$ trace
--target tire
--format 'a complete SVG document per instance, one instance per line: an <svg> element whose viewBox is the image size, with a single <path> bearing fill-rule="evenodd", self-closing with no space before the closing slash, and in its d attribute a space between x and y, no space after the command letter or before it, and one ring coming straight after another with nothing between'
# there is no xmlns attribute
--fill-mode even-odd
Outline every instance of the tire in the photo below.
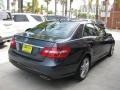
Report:
<svg viewBox="0 0 120 90"><path fill-rule="evenodd" d="M0 46L3 46L4 44L4 42L2 42L1 44L0 42Z"/></svg>
<svg viewBox="0 0 120 90"><path fill-rule="evenodd" d="M85 57L80 64L79 68L77 70L75 77L77 80L81 81L85 79L89 71L90 67L90 58L89 57Z"/></svg>
<svg viewBox="0 0 120 90"><path fill-rule="evenodd" d="M111 46L108 56L109 56L109 57L113 55L114 49L114 45Z"/></svg>

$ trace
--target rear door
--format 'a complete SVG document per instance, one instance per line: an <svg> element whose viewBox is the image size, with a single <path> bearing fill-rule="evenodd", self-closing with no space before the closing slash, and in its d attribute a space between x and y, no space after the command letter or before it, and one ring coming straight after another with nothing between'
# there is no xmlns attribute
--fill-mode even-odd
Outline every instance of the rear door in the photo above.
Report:
<svg viewBox="0 0 120 90"><path fill-rule="evenodd" d="M99 34L98 39L99 39L102 46L103 51L101 52L101 56L102 56L106 55L109 51L111 46L110 41L111 41L111 37L110 39L109 36L108 37L104 29L101 28L97 26L94 27L97 29L97 30Z"/></svg>
<svg viewBox="0 0 120 90"><path fill-rule="evenodd" d="M83 39L84 37L89 45L90 45L91 51L93 55L94 60L96 61L101 55L103 48L101 42L99 38L99 35L93 24L86 24L84 28L83 37Z"/></svg>

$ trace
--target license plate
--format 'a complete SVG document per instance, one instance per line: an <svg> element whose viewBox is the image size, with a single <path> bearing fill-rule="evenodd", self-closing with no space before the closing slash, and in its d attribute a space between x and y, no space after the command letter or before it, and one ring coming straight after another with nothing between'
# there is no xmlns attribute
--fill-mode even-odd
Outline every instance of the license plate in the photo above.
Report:
<svg viewBox="0 0 120 90"><path fill-rule="evenodd" d="M23 44L22 49L23 52L30 53L32 52L32 46L25 44Z"/></svg>

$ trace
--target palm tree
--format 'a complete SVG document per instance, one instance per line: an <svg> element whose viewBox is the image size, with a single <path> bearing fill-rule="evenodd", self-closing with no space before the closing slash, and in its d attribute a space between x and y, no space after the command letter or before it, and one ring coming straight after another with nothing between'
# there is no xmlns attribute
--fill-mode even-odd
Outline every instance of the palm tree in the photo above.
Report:
<svg viewBox="0 0 120 90"><path fill-rule="evenodd" d="M88 16L87 16L89 19L89 15L92 8L92 4L93 0L89 0L88 3Z"/></svg>
<svg viewBox="0 0 120 90"><path fill-rule="evenodd" d="M55 0L55 16L57 12L57 8L58 0Z"/></svg>
<svg viewBox="0 0 120 90"><path fill-rule="evenodd" d="M65 6L65 0L59 0L62 6L62 16L64 16L64 12Z"/></svg>
<svg viewBox="0 0 120 90"><path fill-rule="evenodd" d="M28 2L26 8L27 13L28 12L32 12L32 6L30 2Z"/></svg>
<svg viewBox="0 0 120 90"><path fill-rule="evenodd" d="M23 11L23 0L21 0L21 9L20 7L22 13Z"/></svg>
<svg viewBox="0 0 120 90"><path fill-rule="evenodd" d="M0 0L0 9L3 9L4 8L3 1L4 0Z"/></svg>
<svg viewBox="0 0 120 90"><path fill-rule="evenodd" d="M11 9L10 8L10 0L7 0L7 10Z"/></svg>
<svg viewBox="0 0 120 90"><path fill-rule="evenodd" d="M70 0L70 4L69 13L69 18L71 18L71 9L73 1L74 0Z"/></svg>
<svg viewBox="0 0 120 90"><path fill-rule="evenodd" d="M43 10L44 8L42 4L40 8L40 13L43 14Z"/></svg>
<svg viewBox="0 0 120 90"><path fill-rule="evenodd" d="M32 13L36 13L40 12L39 4L38 0L32 0Z"/></svg>
<svg viewBox="0 0 120 90"><path fill-rule="evenodd" d="M98 16L99 8L99 0L96 0L96 20L98 20Z"/></svg>
<svg viewBox="0 0 120 90"><path fill-rule="evenodd" d="M16 0L13 0L11 4L13 8L12 12L15 12ZM18 8L19 8L19 4L18 4ZM18 9L19 12L19 9ZM19 0L20 1L20 0ZM19 2L18 2L19 3Z"/></svg>
<svg viewBox="0 0 120 90"><path fill-rule="evenodd" d="M68 2L69 1L65 0L65 16L67 16L67 6Z"/></svg>
<svg viewBox="0 0 120 90"><path fill-rule="evenodd" d="M87 8L86 5L86 0L83 0L83 8L86 13Z"/></svg>
<svg viewBox="0 0 120 90"><path fill-rule="evenodd" d="M49 4L51 0L45 0L45 1L47 5L47 13L48 15L48 10Z"/></svg>

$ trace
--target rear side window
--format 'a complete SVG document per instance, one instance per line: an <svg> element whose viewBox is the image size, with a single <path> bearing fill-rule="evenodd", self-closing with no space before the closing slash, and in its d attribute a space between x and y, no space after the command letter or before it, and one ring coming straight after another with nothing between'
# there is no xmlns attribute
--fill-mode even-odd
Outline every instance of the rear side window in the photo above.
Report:
<svg viewBox="0 0 120 90"><path fill-rule="evenodd" d="M73 39L78 39L82 37L82 31L84 27L84 24L81 24L78 28L73 37Z"/></svg>
<svg viewBox="0 0 120 90"><path fill-rule="evenodd" d="M13 18L15 22L28 22L29 21L26 15L14 15Z"/></svg>
<svg viewBox="0 0 120 90"><path fill-rule="evenodd" d="M32 15L31 16L37 21L42 22L42 18L40 16Z"/></svg>
<svg viewBox="0 0 120 90"><path fill-rule="evenodd" d="M98 36L98 33L94 26L95 25L90 24L86 24L84 28L83 36Z"/></svg>

